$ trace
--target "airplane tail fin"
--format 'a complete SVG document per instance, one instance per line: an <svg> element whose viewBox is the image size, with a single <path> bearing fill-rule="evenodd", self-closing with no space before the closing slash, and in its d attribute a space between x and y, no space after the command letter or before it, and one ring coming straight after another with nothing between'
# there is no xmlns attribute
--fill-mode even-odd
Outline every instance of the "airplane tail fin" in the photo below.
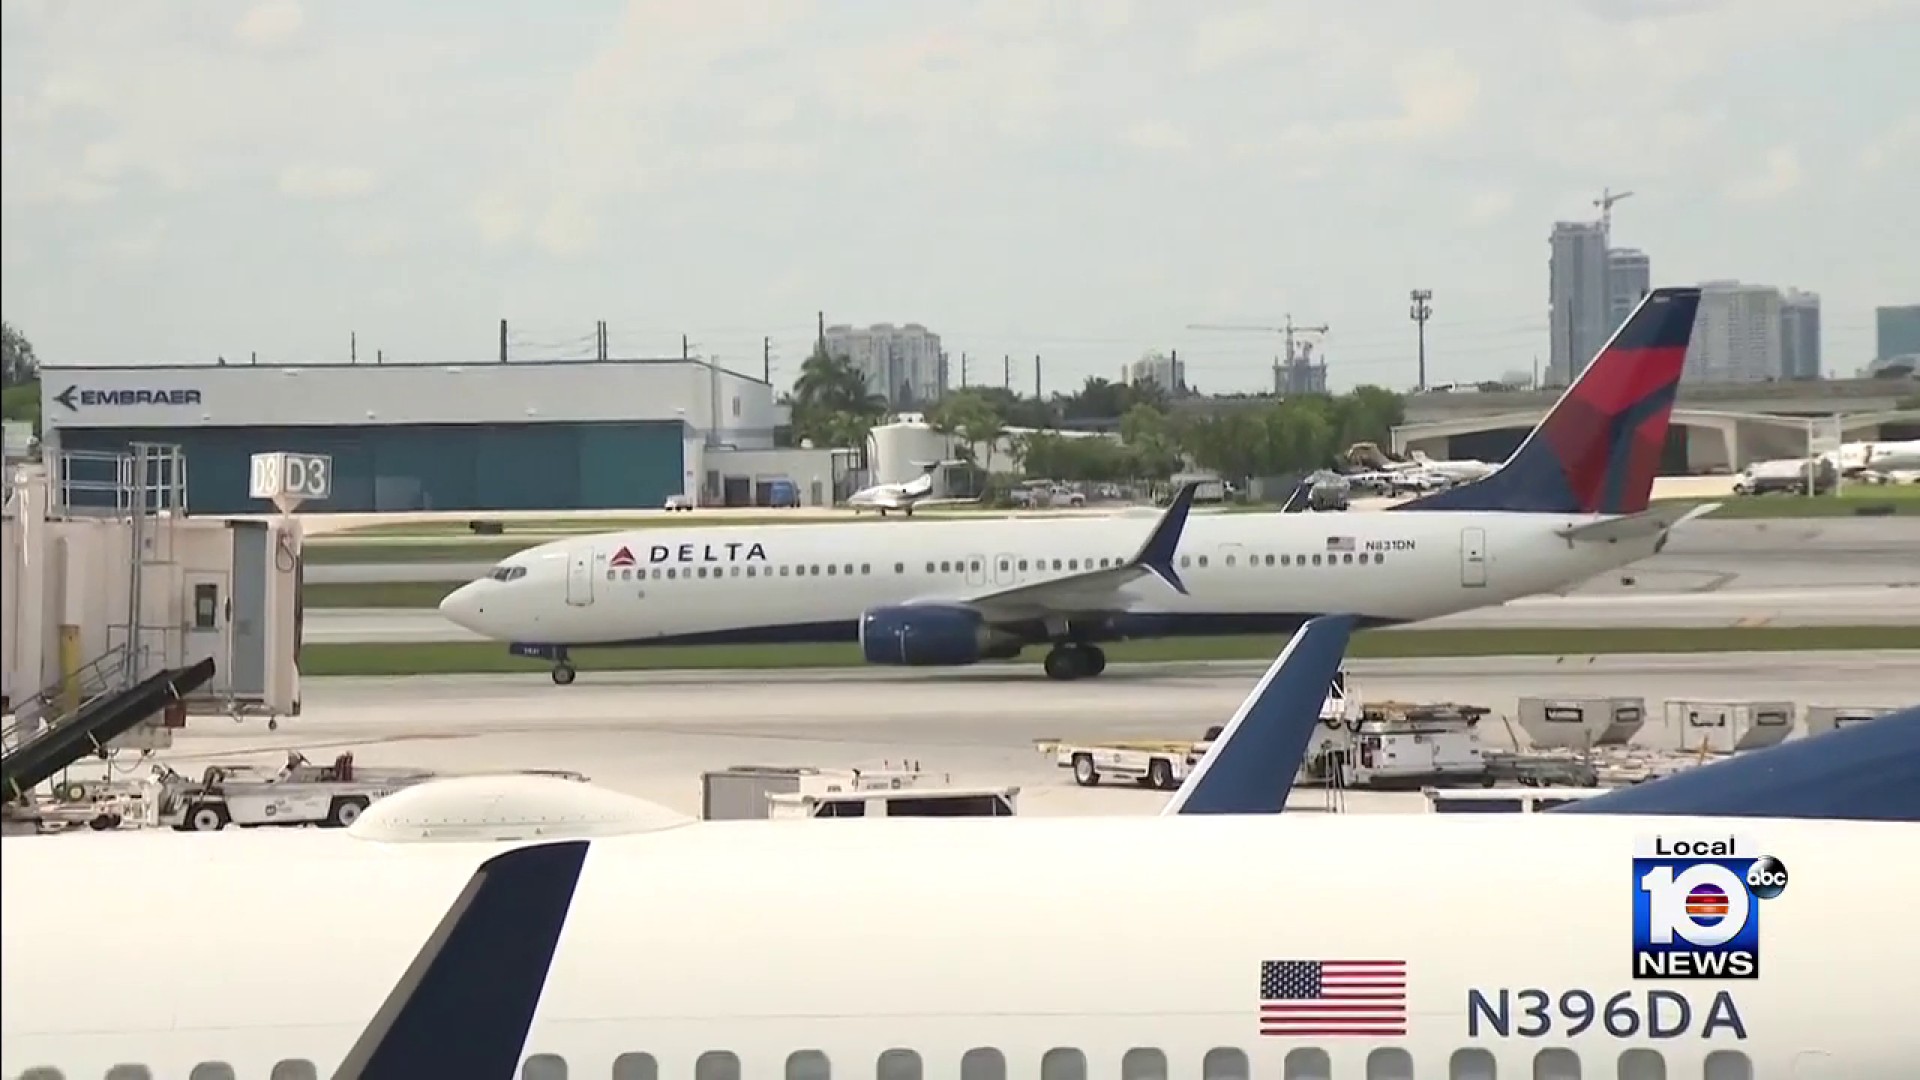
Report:
<svg viewBox="0 0 1920 1080"><path fill-rule="evenodd" d="M1163 809L1161 814L1269 814L1282 812L1356 623L1354 615L1316 617L1302 626L1243 703L1200 762Z"/></svg>
<svg viewBox="0 0 1920 1080"><path fill-rule="evenodd" d="M518 1075L525 1045L587 854L586 840L524 846L486 860L470 879L335 1072L332 1080L408 1080L420 1077L510 1077Z"/></svg>
<svg viewBox="0 0 1920 1080"><path fill-rule="evenodd" d="M1800 738L1553 808L1547 812L1626 815L1794 818L1867 821L1920 821L1920 707L1806 738Z"/></svg>
<svg viewBox="0 0 1920 1080"><path fill-rule="evenodd" d="M1507 462L1486 478L1399 504L1395 510L1509 511L1566 514L1631 514L1647 509L1700 299L1698 287L1656 289L1649 293Z"/></svg>

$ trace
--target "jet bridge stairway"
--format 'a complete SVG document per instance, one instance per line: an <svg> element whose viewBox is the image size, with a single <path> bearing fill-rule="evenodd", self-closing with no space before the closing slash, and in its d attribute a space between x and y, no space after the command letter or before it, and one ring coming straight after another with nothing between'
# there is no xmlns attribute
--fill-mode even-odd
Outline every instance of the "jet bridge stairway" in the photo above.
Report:
<svg viewBox="0 0 1920 1080"><path fill-rule="evenodd" d="M216 667L212 657L188 667L162 671L129 687L93 697L72 714L47 726L0 757L0 797L9 802L23 799L32 789L86 756L104 749L106 745L164 709L169 704L211 681Z"/></svg>

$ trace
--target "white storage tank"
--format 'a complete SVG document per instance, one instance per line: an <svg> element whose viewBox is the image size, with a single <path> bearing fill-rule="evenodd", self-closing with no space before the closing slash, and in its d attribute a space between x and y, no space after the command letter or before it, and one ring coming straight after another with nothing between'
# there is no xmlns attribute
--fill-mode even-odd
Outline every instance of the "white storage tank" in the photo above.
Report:
<svg viewBox="0 0 1920 1080"><path fill-rule="evenodd" d="M1809 705L1807 712L1807 735L1811 737L1870 720L1899 711L1895 706L1845 706Z"/></svg>
<svg viewBox="0 0 1920 1080"><path fill-rule="evenodd" d="M952 457L951 440L920 420L903 420L871 428L870 482L874 484L903 483L919 477L924 470L914 462L942 461Z"/></svg>
<svg viewBox="0 0 1920 1080"><path fill-rule="evenodd" d="M1677 700L1666 703L1665 726L1660 744L1663 748L1726 754L1776 745L1792 734L1797 705L1787 701Z"/></svg>
<svg viewBox="0 0 1920 1080"><path fill-rule="evenodd" d="M1645 700L1637 697L1522 697L1517 704L1519 722L1534 750L1561 749L1582 750L1601 745L1625 745L1639 732L1645 721Z"/></svg>

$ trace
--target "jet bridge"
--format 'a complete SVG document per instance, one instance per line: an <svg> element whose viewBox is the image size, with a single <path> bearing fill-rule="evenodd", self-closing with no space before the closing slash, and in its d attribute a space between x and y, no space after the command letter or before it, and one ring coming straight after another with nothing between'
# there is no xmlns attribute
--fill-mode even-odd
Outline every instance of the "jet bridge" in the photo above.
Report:
<svg viewBox="0 0 1920 1080"><path fill-rule="evenodd" d="M0 567L6 580L0 671L19 747L24 747L42 731L73 723L85 708L150 683L156 676L209 664L207 677L182 681L174 715L297 716L300 535L292 518L271 521L192 518L186 505L186 461L177 447L135 443L127 454L68 451L9 471ZM151 710L106 742L155 750L169 744L171 730L143 722Z"/></svg>

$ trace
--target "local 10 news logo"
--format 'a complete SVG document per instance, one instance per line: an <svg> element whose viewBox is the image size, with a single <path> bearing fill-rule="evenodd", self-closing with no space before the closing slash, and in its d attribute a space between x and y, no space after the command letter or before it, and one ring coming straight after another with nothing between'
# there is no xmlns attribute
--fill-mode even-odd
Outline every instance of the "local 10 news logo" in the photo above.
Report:
<svg viewBox="0 0 1920 1080"><path fill-rule="evenodd" d="M1781 897L1789 883L1786 864L1738 837L1676 837L1659 835L1639 840L1633 862L1633 977L1637 979L1755 979L1760 973L1761 902Z"/></svg>

